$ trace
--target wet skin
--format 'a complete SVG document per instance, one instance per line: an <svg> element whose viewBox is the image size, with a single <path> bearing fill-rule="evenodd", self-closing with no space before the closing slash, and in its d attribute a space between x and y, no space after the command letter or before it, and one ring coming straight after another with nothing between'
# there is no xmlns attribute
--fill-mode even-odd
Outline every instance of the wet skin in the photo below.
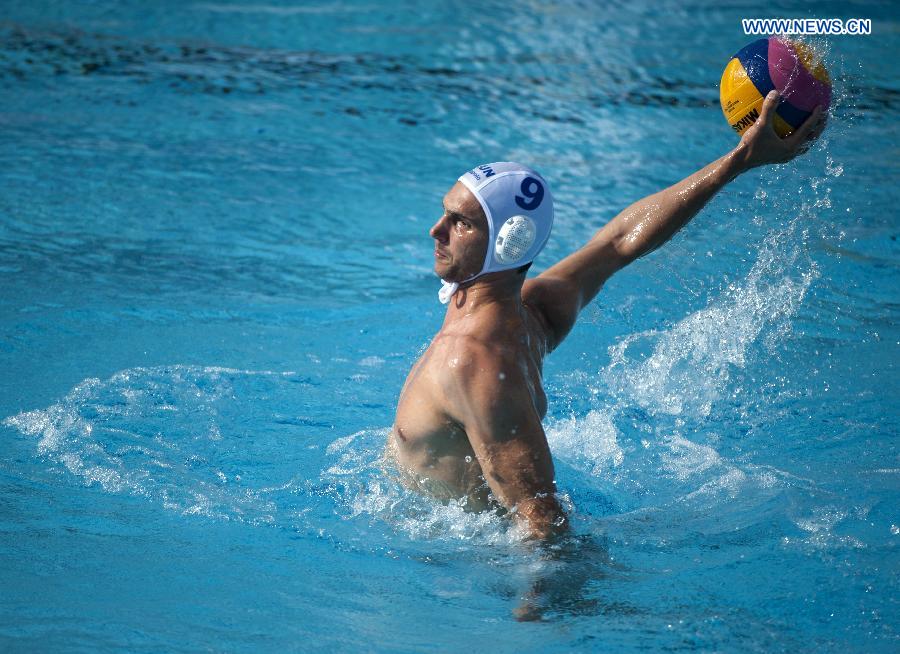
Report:
<svg viewBox="0 0 900 654"><path fill-rule="evenodd" d="M485 276L487 282L468 285L453 297L441 330L412 369L402 391L389 444L390 451L416 484L443 498L466 498L469 509L480 510L491 504L485 473L504 486L503 496L521 498L554 491L552 462L540 422L548 409L541 381L543 359L548 351L547 328L522 287L523 275L512 272ZM435 272L444 279L464 279L480 270L487 247L488 223L476 198L458 182L444 198L444 213L429 233L435 240ZM516 450L532 460L527 464L508 471ZM469 432L490 429L497 436L473 442ZM490 415L484 415L476 405L492 404ZM522 292L521 301L508 301Z"/></svg>
<svg viewBox="0 0 900 654"><path fill-rule="evenodd" d="M524 272L508 271L488 274L461 286L451 300L441 329L411 371L400 394L395 421L386 448L411 485L443 499L464 498L469 509L481 510L495 505L515 511L516 518L533 537L544 538L566 531L568 521L556 496L553 462L541 422L548 407L542 384L543 358L565 338L583 307L593 299L607 279L630 262L662 245L704 207L714 194L741 173L764 164L786 162L804 150L819 124L819 110L789 138L779 139L771 125L778 96L768 96L759 117L736 148L675 185L632 204L602 227L585 246L527 282ZM447 281L463 281L481 270L488 244L488 224L479 202L465 186L457 182L444 197L444 212L429 232L435 243L435 273Z"/></svg>

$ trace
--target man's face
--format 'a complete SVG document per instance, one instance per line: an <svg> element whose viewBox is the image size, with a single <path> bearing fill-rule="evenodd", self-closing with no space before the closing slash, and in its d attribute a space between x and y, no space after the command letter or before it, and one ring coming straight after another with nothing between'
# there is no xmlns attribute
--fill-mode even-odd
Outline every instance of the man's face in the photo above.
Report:
<svg viewBox="0 0 900 654"><path fill-rule="evenodd" d="M438 276L449 282L460 282L480 272L485 259L489 235L487 220L482 208L477 199L461 182L457 182L444 197L443 203L444 213L430 230L429 235L435 239L435 271Z"/></svg>

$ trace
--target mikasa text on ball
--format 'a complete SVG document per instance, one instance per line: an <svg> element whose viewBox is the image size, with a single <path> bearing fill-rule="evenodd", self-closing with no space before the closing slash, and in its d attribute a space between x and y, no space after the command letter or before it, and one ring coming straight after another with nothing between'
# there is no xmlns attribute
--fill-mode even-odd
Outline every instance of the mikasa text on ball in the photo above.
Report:
<svg viewBox="0 0 900 654"><path fill-rule="evenodd" d="M775 111L774 127L779 136L785 137L800 126L819 104L824 111L828 109L831 99L831 81L828 73L818 56L808 45L780 37L769 37L754 41L737 52L726 66L720 83L720 102L726 118L734 131L740 136L759 116L764 99L771 90L779 91L781 99Z"/></svg>

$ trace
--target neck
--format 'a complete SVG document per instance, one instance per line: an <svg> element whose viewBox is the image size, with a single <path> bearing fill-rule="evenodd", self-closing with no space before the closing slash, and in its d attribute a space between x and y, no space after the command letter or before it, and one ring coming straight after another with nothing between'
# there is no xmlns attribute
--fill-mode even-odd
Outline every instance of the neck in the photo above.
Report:
<svg viewBox="0 0 900 654"><path fill-rule="evenodd" d="M447 312L447 320L472 314L488 306L499 307L519 308L521 304L521 292L525 276L514 271L504 271L495 273L489 273L461 286L450 300Z"/></svg>

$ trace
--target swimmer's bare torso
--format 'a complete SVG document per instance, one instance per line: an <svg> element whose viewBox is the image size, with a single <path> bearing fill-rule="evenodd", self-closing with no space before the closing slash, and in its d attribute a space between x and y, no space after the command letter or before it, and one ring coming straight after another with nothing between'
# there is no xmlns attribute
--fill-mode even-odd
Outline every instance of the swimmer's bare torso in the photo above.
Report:
<svg viewBox="0 0 900 654"><path fill-rule="evenodd" d="M401 392L387 450L411 484L442 499L465 498L469 509L479 510L495 504L511 510L532 535L541 538L564 532L568 521L555 494L554 466L541 422L548 407L542 384L542 360L567 336L582 308L592 301L608 278L627 264L659 247L695 216L716 193L738 175L759 165L786 162L803 151L814 130L823 126L819 107L795 133L781 140L772 126L778 94L768 95L757 119L734 149L673 186L635 202L601 228L585 246L527 282L525 268L476 276L485 261L490 231L480 203L462 183L455 184L444 198L444 213L429 233L435 241L435 272L444 280L463 284L451 298L442 329L412 369Z"/></svg>
<svg viewBox="0 0 900 654"><path fill-rule="evenodd" d="M542 364L548 348L547 330L538 311L532 305L519 303L518 310L510 312L505 305L483 300L476 290L461 293L467 306L461 310L451 307L443 327L413 367L400 394L395 422L387 447L411 483L443 499L464 498L466 509L481 510L491 506L490 491L481 462L467 434L466 425L475 419L465 398L468 392L486 400L500 393L508 400L516 396L520 405L507 407L509 415L496 418L509 421L508 443L518 438L528 439L523 445L538 457L547 490L552 491L553 467L543 431L516 424L523 415L539 425L546 413L547 403L542 384ZM508 447L492 452L491 473L502 475L503 462L495 460L513 452ZM529 487L522 492L536 492Z"/></svg>

